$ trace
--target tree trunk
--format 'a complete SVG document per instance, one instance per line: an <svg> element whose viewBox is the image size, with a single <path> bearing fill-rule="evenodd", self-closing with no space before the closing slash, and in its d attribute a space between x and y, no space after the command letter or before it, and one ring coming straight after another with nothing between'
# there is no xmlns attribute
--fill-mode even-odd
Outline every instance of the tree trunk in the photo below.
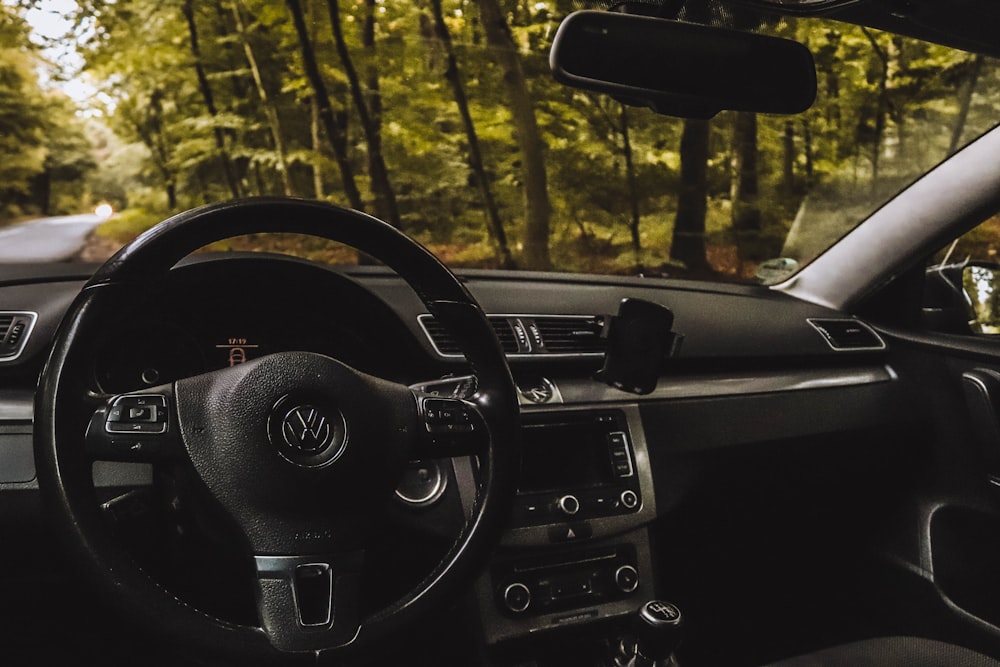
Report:
<svg viewBox="0 0 1000 667"><path fill-rule="evenodd" d="M808 118L803 118L802 125L804 150L806 179L806 192L814 185L814 153L812 141L812 132L810 123Z"/></svg>
<svg viewBox="0 0 1000 667"><path fill-rule="evenodd" d="M709 153L710 121L701 119L688 119L684 121L680 147L680 186L669 257L681 262L691 271L711 271L707 259L705 237L705 227L707 207L707 168Z"/></svg>
<svg viewBox="0 0 1000 667"><path fill-rule="evenodd" d="M282 132L280 120L277 110L269 98L256 58L249 40L244 20L241 0L234 0L231 7L238 35L260 99L271 135L278 162L278 169L285 196L294 196L295 192L292 184Z"/></svg>
<svg viewBox="0 0 1000 667"><path fill-rule="evenodd" d="M485 169L478 137L459 70L450 33L444 20L441 4L441 0L431 0L431 6L434 18L434 34L443 46L446 56L445 77L450 87L462 120L469 148L468 163L473 172L486 214L488 234L493 242L501 268L512 269L516 267L510 249L497 204L490 189L490 181Z"/></svg>
<svg viewBox="0 0 1000 667"><path fill-rule="evenodd" d="M215 120L218 115L218 110L215 103L213 94L203 63L193 5L192 0L184 0L182 10L189 29L190 45L200 91L210 116ZM222 129L216 125L213 129L214 138L222 166L226 182L233 198L239 198L241 194L234 168L227 148L225 134Z"/></svg>
<svg viewBox="0 0 1000 667"><path fill-rule="evenodd" d="M310 126L311 146L313 153L312 167L314 192L315 199L323 199L324 195L323 177L321 164L322 160L320 122L319 104L315 95L310 96Z"/></svg>
<svg viewBox="0 0 1000 667"><path fill-rule="evenodd" d="M640 226L641 218L639 206L637 187L630 136L627 109L624 104L619 103L620 111L620 130L623 141L623 153L625 162L627 187L628 189L631 215L629 227L635 260L635 267L637 272L641 273L643 269L641 250Z"/></svg>
<svg viewBox="0 0 1000 667"><path fill-rule="evenodd" d="M522 159L522 170L526 207L523 262L526 268L543 270L551 267L548 244L551 207L547 190L547 178L541 134L538 127L520 58L508 25L497 0L477 0L488 44L502 71L507 90L514 128Z"/></svg>
<svg viewBox="0 0 1000 667"><path fill-rule="evenodd" d="M796 189L795 184L794 166L796 157L795 150L795 137L794 122L790 120L786 120L784 125L783 144L782 175L782 188L787 198L793 195Z"/></svg>
<svg viewBox="0 0 1000 667"><path fill-rule="evenodd" d="M172 145L166 134L162 118L163 110L162 98L164 94L158 90L151 95L149 103L145 110L146 118L134 122L137 132L142 140L150 150L154 162L162 177L169 210L176 210L178 206L176 186L176 178L170 166L170 151L168 147Z"/></svg>
<svg viewBox="0 0 1000 667"><path fill-rule="evenodd" d="M310 82L317 100L319 117L322 122L339 168L345 195L351 207L358 210L363 209L363 204L347 154L347 139L345 127L334 118L331 100L320 72L313 47L307 29L301 5L299 0L285 0L292 16L298 38L305 73Z"/></svg>
<svg viewBox="0 0 1000 667"><path fill-rule="evenodd" d="M879 173L879 165L882 141L885 131L885 123L888 106L888 99L887 95L889 71L889 60L888 55L878 42L874 35L868 29L862 28L864 32L881 64L881 73L878 88L878 93L872 151L872 188L874 189Z"/></svg>
<svg viewBox="0 0 1000 667"><path fill-rule="evenodd" d="M981 71L984 60L983 54L978 54L973 58L972 68L967 79L960 88L959 97L959 112L954 125L948 151L948 155L955 153L961 145L961 141L971 104L972 99Z"/></svg>
<svg viewBox="0 0 1000 667"><path fill-rule="evenodd" d="M732 214L732 225L739 255L741 261L762 259L757 242L761 228L761 216L758 199L758 156L757 115L752 112L735 112L734 117L733 142L733 174L731 188Z"/></svg>
<svg viewBox="0 0 1000 667"><path fill-rule="evenodd" d="M384 161L381 146L381 135L371 115L362 90L359 78L344 38L340 17L338 0L327 0L329 14L335 45L349 84L349 89L356 108L368 148L368 161L371 186L375 200L375 211L378 216L398 229L401 223L398 205Z"/></svg>

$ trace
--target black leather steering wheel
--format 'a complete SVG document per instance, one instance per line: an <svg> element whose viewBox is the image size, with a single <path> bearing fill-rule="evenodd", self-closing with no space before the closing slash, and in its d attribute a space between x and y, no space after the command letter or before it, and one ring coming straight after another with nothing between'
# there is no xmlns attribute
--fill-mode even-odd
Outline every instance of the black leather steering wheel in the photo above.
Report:
<svg viewBox="0 0 1000 667"><path fill-rule="evenodd" d="M61 324L38 391L34 432L39 484L71 551L103 593L118 601L133 619L204 655L247 661L311 661L362 649L452 599L481 571L498 540L511 503L519 458L518 409L514 385L504 355L482 311L458 279L427 250L387 224L357 211L306 200L267 198L212 205L177 215L143 234L109 260L85 286ZM469 401L428 397L399 384L367 375L326 356L307 352L285 352L122 396L101 395L91 382L96 345L117 308L150 292L177 262L204 245L238 235L265 232L303 233L345 243L384 262L406 280L461 347L478 380L478 394ZM187 467L195 473L203 494L236 525L248 557L253 557L259 626L236 625L188 606L146 575L108 528L96 498L91 471L94 460L131 461ZM367 537L384 499L392 495L407 460L452 455L478 455L481 466L480 493L463 532L438 567L405 597L367 618L360 618L360 575Z"/></svg>

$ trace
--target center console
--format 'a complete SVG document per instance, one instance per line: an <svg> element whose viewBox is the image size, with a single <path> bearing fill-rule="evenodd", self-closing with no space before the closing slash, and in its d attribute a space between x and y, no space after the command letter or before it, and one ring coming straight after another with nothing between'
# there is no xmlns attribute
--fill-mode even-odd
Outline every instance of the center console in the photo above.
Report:
<svg viewBox="0 0 1000 667"><path fill-rule="evenodd" d="M645 526L655 518L655 501L647 449L638 410L634 405L600 409L564 408L524 411L523 416L523 462L510 526L502 540L502 545L489 569L477 582L477 596L487 643L492 644L546 630L631 614L639 601L653 597L651 556Z"/></svg>

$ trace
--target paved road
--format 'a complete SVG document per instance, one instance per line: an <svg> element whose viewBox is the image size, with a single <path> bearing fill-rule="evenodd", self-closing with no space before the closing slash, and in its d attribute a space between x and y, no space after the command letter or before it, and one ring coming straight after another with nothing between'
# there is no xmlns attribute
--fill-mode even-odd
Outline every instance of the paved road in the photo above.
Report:
<svg viewBox="0 0 1000 667"><path fill-rule="evenodd" d="M50 217L27 221L0 229L0 263L9 262L36 262L61 261L69 259L80 250L89 232L104 220L95 214L83 214L70 216Z"/></svg>

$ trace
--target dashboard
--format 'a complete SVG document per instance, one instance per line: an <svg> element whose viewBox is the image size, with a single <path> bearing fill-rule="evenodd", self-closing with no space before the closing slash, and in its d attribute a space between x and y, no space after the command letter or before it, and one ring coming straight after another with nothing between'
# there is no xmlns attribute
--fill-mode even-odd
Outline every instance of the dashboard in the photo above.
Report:
<svg viewBox="0 0 1000 667"><path fill-rule="evenodd" d="M520 393L525 453L513 514L498 553L471 593L485 646L502 647L552 632L623 618L663 588L666 577L657 536L662 526L711 489L730 495L750 453L778 448L794 462L797 452L835 450L830 470L850 462L844 453L883 445L883 436L906 422L906 398L883 337L855 318L761 288L623 278L468 271L461 278L485 310L506 351ZM304 350L328 355L367 373L414 386L433 394L463 398L475 390L475 379L438 330L416 295L396 275L379 267L336 269L285 257L231 254L194 256L175 268L167 281L119 306L103 335L93 365L93 391L119 395L247 361L273 352ZM33 387L55 328L86 277L85 266L79 274L38 280L27 274L0 276L0 310L38 318L18 355L0 361L0 498L36 488L31 457L31 406ZM639 397L593 379L604 358L602 331L623 298L642 298L670 308L675 316L674 329L686 338L678 356L664 365L655 391ZM476 460L467 457L411 462L391 509L399 534L415 532L428 540L428 561L450 540L476 497ZM149 470L122 463L95 470L97 485L110 490L148 486L157 480ZM407 572L391 535L385 535L389 553L379 572ZM391 597L395 584L386 580L384 596Z"/></svg>

